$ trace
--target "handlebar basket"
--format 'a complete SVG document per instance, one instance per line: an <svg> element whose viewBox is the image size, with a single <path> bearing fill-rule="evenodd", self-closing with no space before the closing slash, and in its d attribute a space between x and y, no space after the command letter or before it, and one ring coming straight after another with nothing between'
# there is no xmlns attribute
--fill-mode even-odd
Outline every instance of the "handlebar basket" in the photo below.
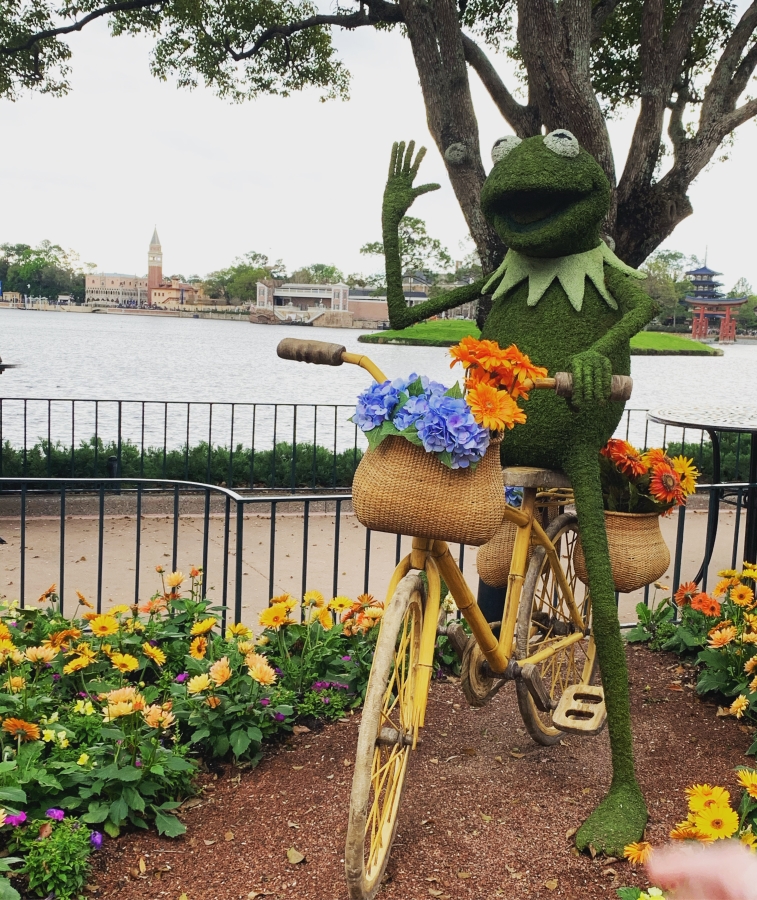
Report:
<svg viewBox="0 0 757 900"><path fill-rule="evenodd" d="M474 471L467 469L448 469L434 455L398 436L389 436L374 450L367 451L356 470L353 482L353 506L358 519L366 527L377 531L443 540L448 542L479 546L491 539L503 519L505 504L499 450L500 440L492 440L483 458Z"/></svg>

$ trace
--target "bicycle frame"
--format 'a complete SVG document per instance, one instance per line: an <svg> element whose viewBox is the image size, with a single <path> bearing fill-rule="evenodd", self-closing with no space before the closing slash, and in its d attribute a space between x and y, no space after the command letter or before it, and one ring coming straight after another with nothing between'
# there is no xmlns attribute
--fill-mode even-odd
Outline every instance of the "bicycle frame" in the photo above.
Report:
<svg viewBox="0 0 757 900"><path fill-rule="evenodd" d="M417 737L417 728L424 725L426 701L432 673L440 604L441 577L445 581L456 604L470 626L473 634L493 673L502 677L513 677L508 670L514 653L514 640L521 594L528 564L528 550L532 543L542 547L553 564L552 569L567 600L571 616L578 631L519 661L518 665L537 664L585 637L584 624L569 583L561 566L555 548L534 515L537 490L525 487L521 508L506 505L504 520L516 524L517 530L512 555L499 638L494 635L461 571L444 541L413 537L412 550L396 567L387 591L387 604L401 579L412 569L425 571L428 583L420 650L417 689L420 699L418 721L414 726L414 747Z"/></svg>

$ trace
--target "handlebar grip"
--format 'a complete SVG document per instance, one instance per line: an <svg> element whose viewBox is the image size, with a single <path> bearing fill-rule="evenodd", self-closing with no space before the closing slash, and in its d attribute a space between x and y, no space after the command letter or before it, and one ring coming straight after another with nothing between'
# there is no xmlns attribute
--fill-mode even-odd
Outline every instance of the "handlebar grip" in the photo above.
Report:
<svg viewBox="0 0 757 900"><path fill-rule="evenodd" d="M618 375L613 375L610 400L624 402L630 399L633 386L633 380L630 376ZM555 393L559 396L567 398L571 398L573 391L573 374L564 372L559 372L555 374Z"/></svg>
<svg viewBox="0 0 757 900"><path fill-rule="evenodd" d="M341 345L318 341L289 338L281 340L277 348L277 354L279 358L321 365L339 366L343 364L342 354L346 352L346 348Z"/></svg>

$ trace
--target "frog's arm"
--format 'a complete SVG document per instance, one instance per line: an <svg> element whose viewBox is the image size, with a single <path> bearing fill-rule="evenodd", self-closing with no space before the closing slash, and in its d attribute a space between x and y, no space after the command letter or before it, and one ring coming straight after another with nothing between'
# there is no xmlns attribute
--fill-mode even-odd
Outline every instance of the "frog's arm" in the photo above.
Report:
<svg viewBox="0 0 757 900"><path fill-rule="evenodd" d="M633 278L605 264L605 284L624 316L586 351L573 357L571 365L574 376L573 404L579 408L590 403L604 403L610 396L612 374L609 356L621 347L628 344L633 336L640 331L658 313L658 307L648 295L640 289Z"/></svg>
<svg viewBox="0 0 757 900"><path fill-rule="evenodd" d="M399 231L401 221L416 198L427 192L439 189L439 184L427 184L414 187L414 181L426 151L421 147L413 160L415 144L412 140L406 147L404 141L393 145L388 178L384 193L382 209L382 232L385 260L389 318L392 328L400 329L467 302L479 298L484 280L451 291L412 307L408 307L403 291Z"/></svg>
<svg viewBox="0 0 757 900"><path fill-rule="evenodd" d="M386 258L387 298L390 324L393 329L401 329L442 312L479 298L486 279L481 279L469 285L462 286L445 292L436 297L408 308L403 290L399 253L397 253L396 266L390 266L390 254L385 235L384 240Z"/></svg>

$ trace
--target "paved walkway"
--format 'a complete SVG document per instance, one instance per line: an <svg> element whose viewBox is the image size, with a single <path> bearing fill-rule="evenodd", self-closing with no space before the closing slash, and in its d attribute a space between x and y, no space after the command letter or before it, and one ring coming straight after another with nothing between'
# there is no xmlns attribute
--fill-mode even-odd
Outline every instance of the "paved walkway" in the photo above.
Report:
<svg viewBox="0 0 757 900"><path fill-rule="evenodd" d="M333 502L312 504L306 541L301 502L294 500L281 505L276 513L275 546L271 555L270 506L258 506L259 514L244 516L242 620L253 624L268 601L271 560L273 556L273 594L288 591L299 597L303 583L303 548L307 549L306 589L356 596L364 590L366 533L347 504L340 519L338 554L335 564L336 519ZM133 497L108 498L103 530L102 607L135 600L137 522ZM66 612L73 612L77 590L93 601L97 597L99 518L83 503L76 510L73 497L65 523L65 562L64 603ZM26 603L31 604L52 583L60 584L60 519L47 498L45 507L26 519ZM146 503L147 514L140 519L141 548L138 597L143 601L161 586L154 567L172 568L173 515L156 512ZM0 596L16 599L20 590L20 522L5 500L0 509L0 534L7 543L0 546ZM203 519L183 499L178 528L178 567L185 573L202 562ZM371 537L368 588L375 596L383 596L396 556L396 536L373 532ZM687 515L681 578L685 581L693 577L701 563L706 533L706 510L689 509ZM218 602L223 599L224 519L215 506L209 521L207 582ZM711 567L710 588L715 583L717 570L731 567L735 510L721 509L717 546ZM235 519L232 507L228 556L227 601L233 610L236 560ZM642 591L621 597L620 612L621 622L635 621L635 604L643 598ZM474 548L465 548L464 572L475 592L477 585ZM673 556L678 516L661 520L663 534ZM409 539L402 539L402 554L409 551ZM672 581L672 563L666 582ZM743 512L740 533L744 533Z"/></svg>

